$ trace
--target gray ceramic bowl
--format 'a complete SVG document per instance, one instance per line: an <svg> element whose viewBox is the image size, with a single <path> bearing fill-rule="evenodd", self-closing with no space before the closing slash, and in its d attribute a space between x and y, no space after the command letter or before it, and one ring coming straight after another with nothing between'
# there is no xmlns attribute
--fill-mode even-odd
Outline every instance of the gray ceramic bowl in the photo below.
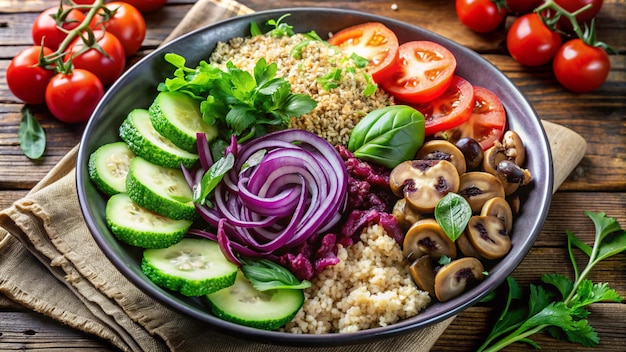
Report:
<svg viewBox="0 0 626 352"><path fill-rule="evenodd" d="M120 272L139 288L159 301L212 327L227 333L267 343L312 346L353 344L412 331L446 319L475 304L488 293L501 284L523 259L530 249L540 232L549 208L553 184L552 161L548 142L539 119L525 97L501 71L472 51L452 41L413 25L364 13L343 10L314 8L272 10L226 20L195 31L165 45L144 58L130 69L109 89L91 118L81 141L77 164L77 184L79 200L85 220L97 243ZM501 98L508 115L509 128L518 132L527 143L527 167L533 172L534 182L524 189L522 211L514 226L512 237L513 246L509 254L490 269L490 275L480 284L458 297L444 303L434 303L416 316L392 325L348 334L299 335L254 329L226 322L213 316L201 300L188 298L157 287L142 274L140 267L141 251L119 242L107 228L104 218L106 199L89 180L87 168L89 155L98 147L109 142L118 141L118 128L129 111L138 107L148 107L155 95L157 84L172 74L171 66L162 59L165 53L174 52L185 56L189 65L194 65L202 59L206 59L218 41L225 41L232 37L248 35L251 20L263 26L268 19L276 19L286 13L292 14L286 21L298 32L316 31L322 36L349 26L370 21L382 21L397 34L400 42L412 40L430 40L442 44L454 53L458 61L457 73L475 85L483 86L493 91Z"/></svg>

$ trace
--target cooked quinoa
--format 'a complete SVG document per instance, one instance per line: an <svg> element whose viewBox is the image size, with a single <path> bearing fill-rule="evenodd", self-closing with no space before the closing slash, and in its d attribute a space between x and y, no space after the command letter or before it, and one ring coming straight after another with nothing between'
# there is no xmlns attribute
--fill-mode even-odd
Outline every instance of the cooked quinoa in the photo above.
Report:
<svg viewBox="0 0 626 352"><path fill-rule="evenodd" d="M374 224L363 231L359 241L346 249L340 245L337 256L341 259L338 264L327 267L311 281L312 285L305 290L305 303L292 321L284 327L284 332L318 334L337 332L353 332L370 328L385 326L413 316L430 303L431 299L427 292L419 290L415 285L408 272L408 263L404 260L401 248L396 241L386 234L382 227Z"/></svg>
<svg viewBox="0 0 626 352"><path fill-rule="evenodd" d="M242 70L252 72L258 59L263 58L269 63L275 62L278 67L277 76L287 79L292 87L292 92L310 95L318 103L316 108L309 113L298 118L292 118L289 127L303 129L315 133L333 144L347 144L351 132L356 123L369 112L393 104L393 98L379 88L373 96L364 96L363 92L368 85L364 68L356 68L354 62L343 54L338 49L323 42L313 41L302 47L300 58L292 57L292 48L308 39L299 34L289 37L274 37L266 35L260 35L252 37L239 37L232 39L227 43L219 42L208 61L218 65L224 65L229 61ZM317 79L324 76L336 69L341 68L341 78L336 88L326 90Z"/></svg>

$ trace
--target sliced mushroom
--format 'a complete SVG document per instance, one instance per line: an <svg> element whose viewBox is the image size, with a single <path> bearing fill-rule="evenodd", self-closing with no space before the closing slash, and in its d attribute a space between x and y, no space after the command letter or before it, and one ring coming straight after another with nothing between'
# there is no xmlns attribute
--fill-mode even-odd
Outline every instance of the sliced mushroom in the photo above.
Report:
<svg viewBox="0 0 626 352"><path fill-rule="evenodd" d="M482 264L477 258L471 257L463 257L452 261L439 269L435 276L435 281L434 285L435 295L439 301L444 302L456 297L464 292L470 286L483 279L483 274L484 268Z"/></svg>
<svg viewBox="0 0 626 352"><path fill-rule="evenodd" d="M401 163L392 170L389 177L391 190L398 196L406 198L407 202L418 212L427 213L432 212L440 199L450 192L457 192L459 188L460 178L456 168L452 163L444 160L414 160Z"/></svg>
<svg viewBox="0 0 626 352"><path fill-rule="evenodd" d="M512 160L516 164L520 166L524 164L526 155L525 148L524 144L521 138L515 131L509 130L504 133L502 140L502 145L504 149L504 153L507 159Z"/></svg>
<svg viewBox="0 0 626 352"><path fill-rule="evenodd" d="M512 210L508 201L503 198L499 197L494 197L487 201L482 207L480 215L483 216L494 216L503 221L506 230L506 234L509 235L512 229L513 217Z"/></svg>
<svg viewBox="0 0 626 352"><path fill-rule="evenodd" d="M423 216L412 208L407 202L405 198L400 198L394 205L392 210L392 214L402 229L407 230L416 222L423 218Z"/></svg>
<svg viewBox="0 0 626 352"><path fill-rule="evenodd" d="M484 152L480 144L474 139L469 137L465 137L458 140L455 145L461 151L465 158L466 164L466 168L469 170L473 170L477 169L482 165L484 157Z"/></svg>
<svg viewBox="0 0 626 352"><path fill-rule="evenodd" d="M445 160L450 162L457 168L459 175L460 175L466 172L466 162L463 153L453 144L444 140L432 140L425 143L418 151L415 157L416 159L429 160Z"/></svg>
<svg viewBox="0 0 626 352"><path fill-rule="evenodd" d="M470 219L466 228L466 234L470 243L481 256L488 259L497 259L502 257L508 253L511 247L511 240L507 233L504 222L495 216L473 216Z"/></svg>
<svg viewBox="0 0 626 352"><path fill-rule="evenodd" d="M428 292L431 296L435 296L434 283L435 273L430 256L425 255L415 260L410 266L409 269L412 278L415 283L420 289Z"/></svg>
<svg viewBox="0 0 626 352"><path fill-rule="evenodd" d="M451 258L456 258L457 254L456 245L445 233L436 220L429 218L417 221L407 232L403 241L403 254L409 261L413 261L425 255L428 255L435 260L438 260L443 254Z"/></svg>
<svg viewBox="0 0 626 352"><path fill-rule="evenodd" d="M485 202L490 199L496 197L500 197L504 198L505 192L501 181L495 176L486 172L475 171L473 172L467 172L460 177L460 185L458 193L466 199L474 213L478 213L482 208Z"/></svg>
<svg viewBox="0 0 626 352"><path fill-rule="evenodd" d="M483 258L480 254L469 241L467 236L465 232L464 232L457 238L456 242L458 248L464 256L480 258Z"/></svg>
<svg viewBox="0 0 626 352"><path fill-rule="evenodd" d="M504 179L507 183L511 183L521 185L527 185L531 181L532 177L531 173L527 169L523 169L512 161L508 160L503 160L498 163L496 171L503 181Z"/></svg>

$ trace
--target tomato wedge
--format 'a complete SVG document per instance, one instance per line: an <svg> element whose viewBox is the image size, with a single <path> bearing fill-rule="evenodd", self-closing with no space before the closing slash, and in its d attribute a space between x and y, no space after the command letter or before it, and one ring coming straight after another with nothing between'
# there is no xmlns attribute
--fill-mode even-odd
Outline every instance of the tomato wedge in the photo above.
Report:
<svg viewBox="0 0 626 352"><path fill-rule="evenodd" d="M443 93L433 100L424 104L413 104L412 106L423 114L425 118L425 135L431 135L461 125L470 118L474 104L474 90L471 83L459 76L454 75L449 86Z"/></svg>
<svg viewBox="0 0 626 352"><path fill-rule="evenodd" d="M469 137L475 139L481 146L484 151L493 146L494 142L501 139L506 125L506 112L499 98L491 91L482 87L474 86L474 104L472 112L469 118L465 123L444 132L450 142L454 143L462 138Z"/></svg>
<svg viewBox="0 0 626 352"><path fill-rule="evenodd" d="M338 46L344 52L349 55L353 53L369 60L367 68L374 81L378 83L388 78L395 70L398 58L398 49L399 45L398 40L394 32L381 23L375 22L370 22L342 29L327 40L331 45Z"/></svg>
<svg viewBox="0 0 626 352"><path fill-rule="evenodd" d="M448 87L453 78L456 67L456 59L450 51L441 45L430 41L412 41L401 44L399 48L399 59L397 69L388 79L379 84L390 94L399 99L411 103L425 103L434 99L443 93Z"/></svg>

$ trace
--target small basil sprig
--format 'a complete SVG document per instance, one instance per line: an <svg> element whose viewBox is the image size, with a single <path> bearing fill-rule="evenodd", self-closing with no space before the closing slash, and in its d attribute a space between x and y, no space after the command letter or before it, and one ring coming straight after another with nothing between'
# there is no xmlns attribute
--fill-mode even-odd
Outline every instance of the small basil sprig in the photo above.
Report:
<svg viewBox="0 0 626 352"><path fill-rule="evenodd" d="M43 128L27 106L25 105L21 111L22 116L18 132L18 140L22 151L29 159L39 159L43 154L46 147L46 136Z"/></svg>
<svg viewBox="0 0 626 352"><path fill-rule="evenodd" d="M260 291L265 291L273 289L304 289L310 287L311 283L306 280L299 281L290 271L268 259L251 260L247 259L242 261L243 265L241 267L242 272L255 288Z"/></svg>
<svg viewBox="0 0 626 352"><path fill-rule="evenodd" d="M394 105L375 110L367 114L354 128L349 139L348 148L357 158L375 163L391 169L400 163L412 159L423 143L425 123L423 115L412 107L404 105Z"/></svg>
<svg viewBox="0 0 626 352"><path fill-rule="evenodd" d="M465 198L455 193L449 193L441 199L436 206L434 211L435 219L446 234L452 241L456 241L460 236L466 227L472 215L472 210Z"/></svg>
<svg viewBox="0 0 626 352"><path fill-rule="evenodd" d="M220 182L225 174L232 169L235 161L234 155L232 153L228 153L227 155L217 160L205 173L202 178L201 183L194 187L193 198L194 203L205 204L206 199Z"/></svg>

